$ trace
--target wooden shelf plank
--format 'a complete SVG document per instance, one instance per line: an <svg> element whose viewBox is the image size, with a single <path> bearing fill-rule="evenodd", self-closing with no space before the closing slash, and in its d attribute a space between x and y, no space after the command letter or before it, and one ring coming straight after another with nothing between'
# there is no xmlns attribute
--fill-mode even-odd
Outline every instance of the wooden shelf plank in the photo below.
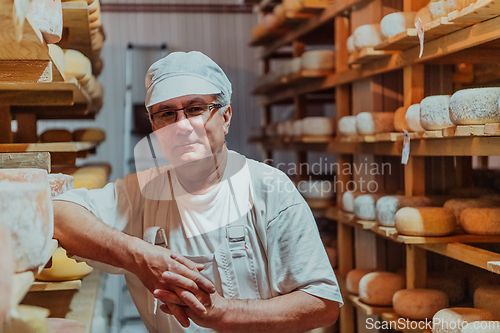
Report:
<svg viewBox="0 0 500 333"><path fill-rule="evenodd" d="M378 59L384 58L392 55L395 52L392 50L383 50L375 49L372 47L367 47L358 52L351 54L348 59L348 65L363 64L368 63Z"/></svg>
<svg viewBox="0 0 500 333"><path fill-rule="evenodd" d="M333 70L317 69L301 69L299 72L293 73L279 78L275 81L258 86L253 90L252 94L264 94L272 90L282 89L286 87L291 85L302 84L307 84L312 81L322 78L326 77L334 72Z"/></svg>
<svg viewBox="0 0 500 333"><path fill-rule="evenodd" d="M38 168L47 170L48 173L50 173L50 154L47 152L33 152L31 153L0 153L0 168Z"/></svg>
<svg viewBox="0 0 500 333"><path fill-rule="evenodd" d="M380 314L383 321L388 322L391 328L396 331L407 333L432 333L432 320L425 321L421 321L407 320L409 319L399 317L395 312L388 312Z"/></svg>
<svg viewBox="0 0 500 333"><path fill-rule="evenodd" d="M63 36L61 40L58 44L61 47L65 49L72 49L80 51L88 58L92 60L92 49L89 19L88 6L87 1L71 1L62 3L63 17Z"/></svg>
<svg viewBox="0 0 500 333"><path fill-rule="evenodd" d="M328 198L327 199L319 198L315 199L309 198L304 198L307 203L312 210L323 210L335 207L335 201L332 197L332 199Z"/></svg>
<svg viewBox="0 0 500 333"><path fill-rule="evenodd" d="M380 44L373 48L376 50L402 50L413 47L419 45L419 41L416 28L409 28L407 30L389 38Z"/></svg>
<svg viewBox="0 0 500 333"><path fill-rule="evenodd" d="M325 9L334 4L335 1L331 0L302 0L302 6L299 10L299 12L304 13L317 12Z"/></svg>
<svg viewBox="0 0 500 333"><path fill-rule="evenodd" d="M359 300L359 297L354 295L348 295L348 299L353 303L356 308L364 312L367 316L380 314L388 312L392 312L392 307L388 306L373 306L366 304Z"/></svg>
<svg viewBox="0 0 500 333"><path fill-rule="evenodd" d="M30 143L24 144L20 143L10 144L0 144L0 153L27 152L48 152L55 153L62 152L60 153L69 152L82 152L92 150L96 148L100 144L97 142L59 142L55 143Z"/></svg>
<svg viewBox="0 0 500 333"><path fill-rule="evenodd" d="M497 0L478 0L467 7L460 10L455 11L448 14L448 19L450 22L462 24L473 24L487 20L496 17L500 15L500 2Z"/></svg>
<svg viewBox="0 0 500 333"><path fill-rule="evenodd" d="M81 280L71 280L73 281L51 282L34 281L29 290L30 292L47 291L73 290L77 290L80 289L82 283Z"/></svg>

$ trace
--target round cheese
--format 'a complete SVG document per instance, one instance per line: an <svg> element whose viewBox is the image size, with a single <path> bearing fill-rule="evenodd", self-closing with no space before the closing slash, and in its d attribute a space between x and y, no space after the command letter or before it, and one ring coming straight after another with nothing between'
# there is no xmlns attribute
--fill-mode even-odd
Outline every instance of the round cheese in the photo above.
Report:
<svg viewBox="0 0 500 333"><path fill-rule="evenodd" d="M354 202L356 197L363 194L364 193L358 192L347 191L343 193L342 198L342 207L344 211L353 213L354 211Z"/></svg>
<svg viewBox="0 0 500 333"><path fill-rule="evenodd" d="M62 6L60 0L31 0L27 15L31 22L33 22L42 34L46 42L50 44L59 42L62 36L63 28L63 23Z"/></svg>
<svg viewBox="0 0 500 333"><path fill-rule="evenodd" d="M367 304L379 306L390 306L394 295L397 291L405 288L405 278L399 274L386 272L372 272L362 277L359 283L359 299L363 302Z"/></svg>
<svg viewBox="0 0 500 333"><path fill-rule="evenodd" d="M15 271L20 272L36 268L50 258L50 241L53 235L53 227L54 223L52 202L50 192L47 174L46 170L34 169L0 169L0 224L8 228L12 235L12 242L15 249L14 258Z"/></svg>
<svg viewBox="0 0 500 333"><path fill-rule="evenodd" d="M100 6L100 4L98 0L94 0L91 4L88 4L88 12L89 14L93 14L97 11Z"/></svg>
<svg viewBox="0 0 500 333"><path fill-rule="evenodd" d="M386 196L382 197L377 201L376 206L376 218L379 224L392 227L395 226L395 216L397 212L400 208L407 207L416 207L427 206L431 204L431 200L426 197L410 197L399 195L395 196Z"/></svg>
<svg viewBox="0 0 500 333"><path fill-rule="evenodd" d="M453 94L450 100L450 120L456 125L471 125L491 123L495 123L500 122L500 110L498 101L500 96L500 88L477 88L475 89L468 89L460 90Z"/></svg>
<svg viewBox="0 0 500 333"><path fill-rule="evenodd" d="M372 135L378 133L392 132L395 130L394 125L394 112L360 112L356 117L356 124L358 133L362 135Z"/></svg>
<svg viewBox="0 0 500 333"><path fill-rule="evenodd" d="M460 333L500 333L500 321L473 321L461 329Z"/></svg>
<svg viewBox="0 0 500 333"><path fill-rule="evenodd" d="M106 134L103 130L95 128L86 128L88 129L83 129L75 130L73 133L73 139L74 141L83 142L101 142L105 140L106 138Z"/></svg>
<svg viewBox="0 0 500 333"><path fill-rule="evenodd" d="M457 275L444 275L443 272L436 272L428 274L426 282L426 288L438 290L444 292L448 297L450 305L456 304L460 302L464 299L465 295L466 283L465 279L461 276Z"/></svg>
<svg viewBox="0 0 500 333"><path fill-rule="evenodd" d="M70 131L63 129L55 129L51 130L48 130L41 134L39 140L41 142L47 143L52 142L68 142L72 141L72 134Z"/></svg>
<svg viewBox="0 0 500 333"><path fill-rule="evenodd" d="M367 47L372 47L380 44L382 41L380 29L380 24L369 24L365 25L362 25L356 28L353 33L354 39L354 45L357 50L360 50Z"/></svg>
<svg viewBox="0 0 500 333"><path fill-rule="evenodd" d="M338 125L338 130L340 134L341 135L345 136L352 135L357 135L356 118L356 116L344 116L339 120Z"/></svg>
<svg viewBox="0 0 500 333"><path fill-rule="evenodd" d="M91 77L92 73L92 66L90 60L86 57L79 51L67 49L65 52L65 59L64 74L70 77L74 77L83 85L87 84Z"/></svg>
<svg viewBox="0 0 500 333"><path fill-rule="evenodd" d="M316 199L332 198L335 193L335 189L332 182L325 180L319 181L321 180L313 180L311 181L300 181L298 185L298 190L305 198Z"/></svg>
<svg viewBox="0 0 500 333"><path fill-rule="evenodd" d="M393 309L399 316L413 320L429 320L440 310L449 306L448 296L442 291L430 289L404 289L396 292L393 297Z"/></svg>
<svg viewBox="0 0 500 333"><path fill-rule="evenodd" d="M500 318L500 285L491 285L489 286L482 286L477 288L474 293L474 308L484 309L490 311L496 318Z"/></svg>
<svg viewBox="0 0 500 333"><path fill-rule="evenodd" d="M396 12L387 15L383 17L380 23L381 34L383 38L389 38L403 32L407 31L408 28L414 28L414 19L417 12Z"/></svg>
<svg viewBox="0 0 500 333"><path fill-rule="evenodd" d="M491 320L495 319L492 313L486 310L471 308L447 308L439 311L434 315L432 333L460 333L461 329L469 323L474 321Z"/></svg>
<svg viewBox="0 0 500 333"><path fill-rule="evenodd" d="M295 136L300 136L303 134L305 134L303 130L304 121L302 120L294 120L292 126L292 134Z"/></svg>
<svg viewBox="0 0 500 333"><path fill-rule="evenodd" d="M64 71L65 65L64 52L62 48L55 44L48 44L49 54L52 60L56 65L59 70L63 73Z"/></svg>
<svg viewBox="0 0 500 333"><path fill-rule="evenodd" d="M258 24L254 27L253 28L251 33L252 39L254 41L259 39L263 36L267 34L267 30L263 24L259 23L256 23Z"/></svg>
<svg viewBox="0 0 500 333"><path fill-rule="evenodd" d="M301 57L302 59L301 66L305 69L335 69L335 51L331 50L314 50L312 51L307 51L303 53Z"/></svg>
<svg viewBox="0 0 500 333"><path fill-rule="evenodd" d="M453 211L444 208L436 207L422 207L416 208L408 207L404 207L397 212L395 218L395 226L398 232L403 235L416 236L443 236L452 234L454 232L456 225L456 219Z"/></svg>
<svg viewBox="0 0 500 333"><path fill-rule="evenodd" d="M463 229L470 234L483 235L500 235L500 208L466 208L461 212L460 217L460 224Z"/></svg>
<svg viewBox="0 0 500 333"><path fill-rule="evenodd" d="M66 281L80 279L91 273L93 269L84 262L76 262L76 260L67 257L66 251L62 248L58 248L52 255L52 266L49 268L45 268L35 277L39 280L44 281Z"/></svg>
<svg viewBox="0 0 500 333"><path fill-rule="evenodd" d="M347 291L351 294L358 295L359 293L359 283L361 279L362 278L366 275L374 271L373 269L355 269L350 271L349 271L347 275L346 276L346 287Z"/></svg>
<svg viewBox="0 0 500 333"><path fill-rule="evenodd" d="M404 107L400 107L395 111L394 118L394 126L395 130L399 132L403 132L405 130L409 130L408 124L406 120L406 113L408 108Z"/></svg>
<svg viewBox="0 0 500 333"><path fill-rule="evenodd" d="M347 49L349 53L354 53L356 50L356 48L354 44L354 35L352 35L348 37L347 42Z"/></svg>
<svg viewBox="0 0 500 333"><path fill-rule="evenodd" d="M420 104L420 123L423 128L428 131L439 130L450 127L454 126L450 119L449 104L450 96L446 95L439 95L435 96L430 96L423 99Z"/></svg>
<svg viewBox="0 0 500 333"><path fill-rule="evenodd" d="M284 135L288 136L292 136L293 134L293 124L294 120L288 120L284 122Z"/></svg>
<svg viewBox="0 0 500 333"><path fill-rule="evenodd" d="M474 274L470 274L467 276L468 284L468 290L470 298L473 299L474 297L475 290L480 287L489 286L500 286L500 275L486 271L481 271Z"/></svg>
<svg viewBox="0 0 500 333"><path fill-rule="evenodd" d="M302 7L302 1L300 0L283 0L282 3L286 11L290 11L295 12L301 9Z"/></svg>
<svg viewBox="0 0 500 333"><path fill-rule="evenodd" d="M409 107L408 107L407 111L405 115L405 119L408 125L409 130L413 132L422 132L426 130L420 125L420 104L414 104Z"/></svg>
<svg viewBox="0 0 500 333"><path fill-rule="evenodd" d="M354 213L357 218L365 220L375 220L376 216L376 203L380 196L375 194L364 194L356 197L354 201Z"/></svg>
<svg viewBox="0 0 500 333"><path fill-rule="evenodd" d="M414 25L417 26L422 26L422 27L429 23L433 21L430 10L429 5L426 5L418 11L415 17L414 21Z"/></svg>
<svg viewBox="0 0 500 333"><path fill-rule="evenodd" d="M335 129L334 123L333 119L326 117L305 117L303 120L303 135L334 135Z"/></svg>
<svg viewBox="0 0 500 333"><path fill-rule="evenodd" d="M443 207L450 209L454 212L458 222L459 221L461 213L464 209L469 208L487 208L497 206L500 204L500 200L495 199L482 198L484 199L453 199L446 201Z"/></svg>
<svg viewBox="0 0 500 333"><path fill-rule="evenodd" d="M49 174L48 177L49 184L52 198L53 198L64 193L65 192L74 188L74 184L73 177L65 174L60 173L58 174Z"/></svg>

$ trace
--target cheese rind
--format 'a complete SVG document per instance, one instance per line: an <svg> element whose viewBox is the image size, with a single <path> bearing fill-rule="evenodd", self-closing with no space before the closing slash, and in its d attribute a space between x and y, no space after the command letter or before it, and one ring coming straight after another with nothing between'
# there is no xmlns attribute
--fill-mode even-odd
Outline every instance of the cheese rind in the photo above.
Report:
<svg viewBox="0 0 500 333"><path fill-rule="evenodd" d="M64 52L62 48L55 44L48 44L49 54L51 58L56 65L59 70L63 73L65 67Z"/></svg>
<svg viewBox="0 0 500 333"><path fill-rule="evenodd" d="M395 111L394 118L394 126L395 130L399 132L403 132L405 130L409 131L409 127L408 124L406 120L406 113L408 108L404 107L400 107Z"/></svg>
<svg viewBox="0 0 500 333"><path fill-rule="evenodd" d="M432 333L460 333L460 330L468 323L476 321L491 320L495 319L492 313L486 310L471 308L447 308L439 311L434 315Z"/></svg>
<svg viewBox="0 0 500 333"><path fill-rule="evenodd" d="M500 200L494 199L483 198L481 199L451 199L445 202L443 206L445 208L451 209L454 213L458 221L463 210L467 208L489 208L494 207L500 205Z"/></svg>
<svg viewBox="0 0 500 333"><path fill-rule="evenodd" d="M360 219L367 220L375 220L376 216L376 203L380 196L376 194L362 194L364 195L357 196L354 200L354 215Z"/></svg>
<svg viewBox="0 0 500 333"><path fill-rule="evenodd" d="M407 111L405 115L405 119L408 125L409 130L413 132L422 132L426 130L420 125L420 104L414 104L409 107L408 107Z"/></svg>
<svg viewBox="0 0 500 333"><path fill-rule="evenodd" d="M450 127L454 126L450 119L449 104L450 96L446 95L437 95L435 96L430 96L423 99L420 104L420 123L422 127L426 130L430 131L439 130Z"/></svg>
<svg viewBox="0 0 500 333"><path fill-rule="evenodd" d="M343 193L342 200L342 207L344 211L352 213L354 212L354 202L356 197L363 194L364 193L359 192L347 191Z"/></svg>
<svg viewBox="0 0 500 333"><path fill-rule="evenodd" d="M361 301L367 304L379 306L390 306L394 295L397 291L405 288L405 278L401 275L395 273L383 272L372 272L362 277L359 283L359 297Z"/></svg>
<svg viewBox="0 0 500 333"><path fill-rule="evenodd" d="M398 232L403 235L416 236L443 236L452 234L454 232L456 225L456 219L454 213L448 209L437 207L420 207L416 208L408 207L404 207L397 212L395 218L395 226Z"/></svg>
<svg viewBox="0 0 500 333"><path fill-rule="evenodd" d="M326 117L306 117L302 119L303 125L302 123L303 135L333 135L335 132L335 128L333 119Z"/></svg>
<svg viewBox="0 0 500 333"><path fill-rule="evenodd" d="M415 23L413 23L416 13L417 12L396 12L387 15L383 17L380 23L381 34L383 38L387 39L400 33L405 32L409 28L413 28Z"/></svg>
<svg viewBox="0 0 500 333"><path fill-rule="evenodd" d="M454 93L450 99L450 120L456 125L477 125L489 123L495 123L500 122L500 110L499 106L500 88L491 88L480 88L460 90Z"/></svg>
<svg viewBox="0 0 500 333"><path fill-rule="evenodd" d="M64 193L65 192L74 188L74 184L73 177L65 174L60 173L58 174L49 174L48 177L49 185L51 190L51 194L52 198L53 198Z"/></svg>
<svg viewBox="0 0 500 333"><path fill-rule="evenodd" d="M354 39L354 45L357 51L367 47L371 47L381 44L382 40L380 29L380 24L369 24L365 25L362 25L356 28L353 33Z"/></svg>
<svg viewBox="0 0 500 333"><path fill-rule="evenodd" d="M345 136L352 135L356 135L358 134L356 124L356 116L344 116L339 120L338 125L338 130L340 134L341 135Z"/></svg>
<svg viewBox="0 0 500 333"><path fill-rule="evenodd" d="M500 235L500 208L466 208L461 212L460 217L460 225L466 232L470 234L483 235Z"/></svg>
<svg viewBox="0 0 500 333"><path fill-rule="evenodd" d="M63 129L55 129L51 130L48 130L44 132L40 135L40 142L68 142L72 141L72 134L70 131Z"/></svg>
<svg viewBox="0 0 500 333"><path fill-rule="evenodd" d="M487 310L491 312L496 318L500 318L500 286L498 285L494 286L493 284L489 286L481 286L476 289L474 293L474 307L477 308Z"/></svg>
<svg viewBox="0 0 500 333"><path fill-rule="evenodd" d="M301 64L302 68L307 69L335 69L335 51L331 50L313 50L311 51L307 51L302 54L301 59Z"/></svg>
<svg viewBox="0 0 500 333"><path fill-rule="evenodd" d="M27 15L31 22L34 22L36 26L41 32L45 41L49 44L51 44L59 42L62 36L63 26L62 6L60 0L31 0Z"/></svg>
<svg viewBox="0 0 500 333"><path fill-rule="evenodd" d="M465 327L459 332L461 333L500 333L500 321L473 321L475 322L471 322Z"/></svg>
<svg viewBox="0 0 500 333"><path fill-rule="evenodd" d="M379 133L392 132L395 130L394 125L394 112L360 112L356 117L356 125L358 133L362 135L371 135Z"/></svg>
<svg viewBox="0 0 500 333"><path fill-rule="evenodd" d="M396 292L393 297L393 309L399 316L413 320L421 320L430 319L440 310L449 306L448 296L442 291L430 289L420 289L404 289Z"/></svg>
<svg viewBox="0 0 500 333"><path fill-rule="evenodd" d="M426 197L410 197L399 195L393 196L386 196L382 197L377 201L376 206L376 218L379 224L392 227L395 226L395 217L397 212L400 208L407 207L416 207L427 206L431 204L431 200Z"/></svg>
<svg viewBox="0 0 500 333"><path fill-rule="evenodd" d="M349 271L347 275L346 276L346 288L348 292L352 294L357 295L359 294L359 283L362 278L366 275L374 271L373 269L356 269Z"/></svg>
<svg viewBox="0 0 500 333"><path fill-rule="evenodd" d="M354 44L354 35L352 35L348 37L347 42L347 49L349 53L354 53L356 50L356 48Z"/></svg>
<svg viewBox="0 0 500 333"><path fill-rule="evenodd" d="M86 85L90 79L92 74L92 66L90 60L86 57L79 51L67 49L63 52L65 52L65 64L64 75L71 77L75 77L81 84Z"/></svg>

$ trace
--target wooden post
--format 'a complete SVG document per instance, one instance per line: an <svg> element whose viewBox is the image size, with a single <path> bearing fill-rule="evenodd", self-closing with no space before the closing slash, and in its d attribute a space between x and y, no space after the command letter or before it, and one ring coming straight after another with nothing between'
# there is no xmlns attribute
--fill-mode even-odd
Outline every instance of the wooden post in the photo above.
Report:
<svg viewBox="0 0 500 333"><path fill-rule="evenodd" d="M408 162L405 166L405 196L421 196L425 195L425 157L421 156L410 156Z"/></svg>
<svg viewBox="0 0 500 333"><path fill-rule="evenodd" d="M35 113L18 113L16 116L18 127L16 138L16 142L23 143L34 143L38 142L37 127L37 118Z"/></svg>
<svg viewBox="0 0 500 333"><path fill-rule="evenodd" d="M420 248L413 244L406 244L406 256L407 260L406 265L407 267L406 272L407 286L406 284L407 289L426 288L427 263L426 256L426 250Z"/></svg>
<svg viewBox="0 0 500 333"><path fill-rule="evenodd" d="M408 107L413 104L419 103L424 97L424 64L417 64L404 67L403 76L404 74L404 106Z"/></svg>
<svg viewBox="0 0 500 333"><path fill-rule="evenodd" d="M13 134L11 128L11 127L12 118L10 110L10 106L4 105L0 105L0 143L12 143L13 141Z"/></svg>

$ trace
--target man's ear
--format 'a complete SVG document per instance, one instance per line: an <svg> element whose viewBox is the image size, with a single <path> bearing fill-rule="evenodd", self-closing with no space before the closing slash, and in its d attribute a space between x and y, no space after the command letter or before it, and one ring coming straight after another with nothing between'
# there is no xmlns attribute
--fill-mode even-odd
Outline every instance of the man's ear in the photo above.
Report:
<svg viewBox="0 0 500 333"><path fill-rule="evenodd" d="M228 105L223 115L223 122L224 120L223 126L225 136L227 133L228 135L230 123L231 122L232 112L231 105Z"/></svg>

